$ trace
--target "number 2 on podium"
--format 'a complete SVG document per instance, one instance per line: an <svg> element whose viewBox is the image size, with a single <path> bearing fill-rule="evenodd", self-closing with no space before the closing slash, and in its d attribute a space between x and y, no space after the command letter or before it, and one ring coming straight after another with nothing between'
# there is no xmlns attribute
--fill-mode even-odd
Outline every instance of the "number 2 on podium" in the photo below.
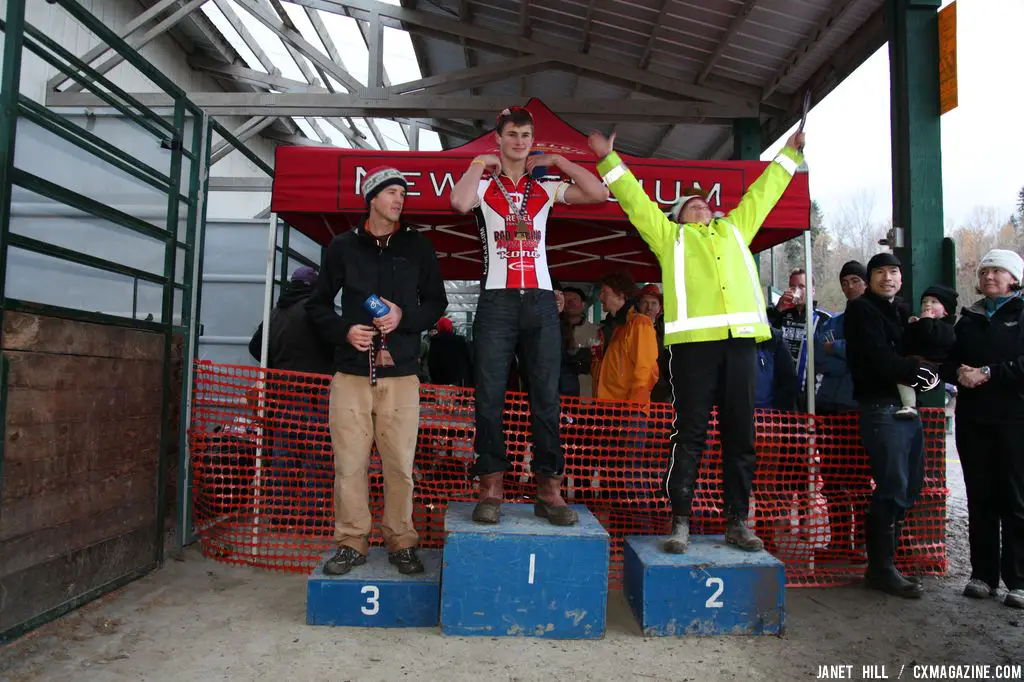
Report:
<svg viewBox="0 0 1024 682"><path fill-rule="evenodd" d="M717 588L713 594L708 598L705 604L705 608L720 608L724 607L724 603L718 599L724 591L724 579L717 577L708 577L705 583L707 587L715 587Z"/></svg>
<svg viewBox="0 0 1024 682"><path fill-rule="evenodd" d="M361 594L370 594L366 598L366 605L361 607L361 612L365 615L371 616L376 615L379 611L379 590L377 586L371 585L366 585L361 588Z"/></svg>

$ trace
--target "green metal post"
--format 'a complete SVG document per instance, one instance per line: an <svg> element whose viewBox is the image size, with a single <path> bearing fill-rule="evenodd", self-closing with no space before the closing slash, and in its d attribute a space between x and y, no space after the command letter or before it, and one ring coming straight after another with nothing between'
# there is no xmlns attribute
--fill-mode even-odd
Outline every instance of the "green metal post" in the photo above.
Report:
<svg viewBox="0 0 1024 682"><path fill-rule="evenodd" d="M941 136L939 104L939 56L937 11L941 0L886 0L886 20L889 39L891 92L891 126L893 197L893 225L902 229L903 245L893 249L905 265L903 277L903 295L916 310L921 294L929 285L943 281L942 265L944 226L942 199ZM931 406L942 405L942 391L935 391L923 397L922 403Z"/></svg>
<svg viewBox="0 0 1024 682"><path fill-rule="evenodd" d="M742 118L733 120L733 138L734 146L732 160L759 160L762 148L761 141L762 136L759 118ZM755 264L760 272L761 262L760 252L754 255Z"/></svg>
<svg viewBox="0 0 1024 682"><path fill-rule="evenodd" d="M6 11L3 56L0 86L0 327L2 329L8 248L7 239L9 232L13 183L11 177L13 168L17 122L25 9L25 0L8 0ZM5 431L5 418L7 403L7 363L5 357L0 356L0 499L2 499Z"/></svg>
<svg viewBox="0 0 1024 682"><path fill-rule="evenodd" d="M184 134L185 98L176 96L173 119L174 137L172 141L170 169L171 187L168 195L164 271L165 282L163 292L161 325L164 331L163 378L163 397L162 401L157 500L156 561L162 563L164 556L164 541L163 536L165 518L167 453L170 431L170 410L172 371L171 357L173 346L174 322L174 283L178 225L180 182Z"/></svg>

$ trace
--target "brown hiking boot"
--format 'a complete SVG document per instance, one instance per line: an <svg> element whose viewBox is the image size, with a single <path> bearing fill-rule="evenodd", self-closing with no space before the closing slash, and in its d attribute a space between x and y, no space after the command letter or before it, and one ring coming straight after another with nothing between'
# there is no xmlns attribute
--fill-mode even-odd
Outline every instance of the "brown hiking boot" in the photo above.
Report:
<svg viewBox="0 0 1024 682"><path fill-rule="evenodd" d="M473 521L479 523L495 524L499 522L500 514L500 508L503 498L503 485L504 471L491 474L481 475L478 492L478 502L472 514Z"/></svg>
<svg viewBox="0 0 1024 682"><path fill-rule="evenodd" d="M575 525L578 521L578 514L572 510L561 496L560 489L563 476L555 476L535 475L537 488L534 512L537 517L548 519L552 525L563 526Z"/></svg>

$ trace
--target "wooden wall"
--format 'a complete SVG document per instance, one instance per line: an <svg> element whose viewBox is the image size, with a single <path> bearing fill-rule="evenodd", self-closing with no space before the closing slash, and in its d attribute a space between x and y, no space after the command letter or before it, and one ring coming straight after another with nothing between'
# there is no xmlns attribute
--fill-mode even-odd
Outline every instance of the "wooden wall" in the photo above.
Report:
<svg viewBox="0 0 1024 682"><path fill-rule="evenodd" d="M130 573L154 567L157 555L157 498L164 339L160 334L9 311L3 316L2 351L8 367L0 493L0 627L1 633Z"/></svg>

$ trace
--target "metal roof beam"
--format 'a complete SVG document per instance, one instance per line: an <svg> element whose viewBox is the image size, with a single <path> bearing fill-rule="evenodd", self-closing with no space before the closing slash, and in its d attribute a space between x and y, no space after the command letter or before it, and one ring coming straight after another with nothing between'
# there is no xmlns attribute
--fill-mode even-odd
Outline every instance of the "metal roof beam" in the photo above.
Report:
<svg viewBox="0 0 1024 682"><path fill-rule="evenodd" d="M362 91L362 87L348 72L344 67L332 61L305 40L298 32L287 28L283 23L272 16L253 0L235 0L255 18L276 34L285 44L294 47L300 54L319 66L341 83L351 92L357 93Z"/></svg>
<svg viewBox="0 0 1024 682"><path fill-rule="evenodd" d="M179 0L161 0L129 22L117 35L122 39L126 39L149 21L164 11L178 3ZM81 56L80 60L88 64L100 57L112 49L109 45L102 43L89 50ZM47 81L46 90L56 90L60 85L68 80L65 74L59 73Z"/></svg>
<svg viewBox="0 0 1024 682"><path fill-rule="evenodd" d="M191 0L168 17L164 19L151 29L141 36L129 38L127 42L130 47L137 51L141 49L150 42L172 28L183 19L201 6L207 0ZM94 68L100 74L105 74L124 61L125 57L120 54L116 54ZM80 83L74 82L65 90L70 91L81 91L85 87Z"/></svg>
<svg viewBox="0 0 1024 682"><path fill-rule="evenodd" d="M232 132L239 142L245 143L249 139L258 134L275 122L276 117L268 116L255 116L246 121ZM220 140L211 151L211 155L209 163L211 167L225 157L235 150L234 146L226 140Z"/></svg>
<svg viewBox="0 0 1024 682"><path fill-rule="evenodd" d="M208 181L208 187L210 191L260 192L268 192L272 190L273 178L265 177L225 176L211 176Z"/></svg>
<svg viewBox="0 0 1024 682"><path fill-rule="evenodd" d="M762 94L762 99L766 99L778 90L784 80L795 71L807 56L824 38L836 24L841 22L859 3L855 0L847 0L833 6L825 18L816 26L814 30L801 41L797 48L793 50L783 66L766 85Z"/></svg>
<svg viewBox="0 0 1024 682"><path fill-rule="evenodd" d="M474 139L478 135L478 131L472 126L454 121L442 119L426 119L404 118L396 118L395 120L405 125L416 125L423 129L429 129L443 135L451 135L466 140Z"/></svg>
<svg viewBox="0 0 1024 682"><path fill-rule="evenodd" d="M655 157L667 139L675 128L675 125L670 125L664 126L664 128L659 135L656 142L652 146L650 152L644 155L648 157Z"/></svg>
<svg viewBox="0 0 1024 682"><path fill-rule="evenodd" d="M322 80L318 79L308 63L288 40L282 38L282 42L286 50L297 66L305 79L311 84L318 85L322 83L330 89L330 84L322 69L319 70ZM288 14L279 0L261 0L264 11L275 13L280 19L283 27L294 35L301 35L301 33Z"/></svg>
<svg viewBox="0 0 1024 682"><path fill-rule="evenodd" d="M269 128L263 132L263 137L288 145L303 146L330 147L331 145L312 140L302 135L294 135L284 134Z"/></svg>
<svg viewBox="0 0 1024 682"><path fill-rule="evenodd" d="M583 54L588 54L590 49L590 38L594 12L596 4L596 0L589 0L584 21L583 36L582 46L580 52ZM571 91L571 97L576 98L581 73L582 69L577 69Z"/></svg>
<svg viewBox="0 0 1024 682"><path fill-rule="evenodd" d="M253 53L262 66L270 73L280 75L280 71L269 57L263 50L258 41L253 37L232 7L226 0L214 0L215 7L216 6L239 35L243 42Z"/></svg>
<svg viewBox="0 0 1024 682"><path fill-rule="evenodd" d="M213 115L336 116L428 118L487 118L507 105L507 97L471 97L416 95L401 95L382 100L364 98L353 95L313 93L189 93L190 100ZM546 103L564 115L593 120L677 123L709 119L729 120L742 117L749 111L745 105L728 105L687 101L606 99L594 100L574 100L566 98L553 98ZM47 106L105 108L103 100L93 94L81 93L51 92L46 97ZM171 97L161 93L132 93L133 97L146 106L167 107L173 104Z"/></svg>
<svg viewBox="0 0 1024 682"><path fill-rule="evenodd" d="M722 56L724 52L757 5L758 0L747 0L736 15L732 18L724 36L719 40L715 49L705 63L696 80L697 84L703 84L714 67Z"/></svg>
<svg viewBox="0 0 1024 682"><path fill-rule="evenodd" d="M329 92L326 88L319 86L273 74L268 74L241 66L225 64L197 57L190 57L187 62L191 68L205 72L219 78L228 79L288 92L304 92L325 93Z"/></svg>
<svg viewBox="0 0 1024 682"><path fill-rule="evenodd" d="M533 73L542 69L551 62L545 58L533 56L525 56L514 59L432 76L391 86L389 90L390 94L405 94L409 93L437 95L460 91L523 74Z"/></svg>
<svg viewBox="0 0 1024 682"><path fill-rule="evenodd" d="M756 115L758 102L708 87L688 83L669 77L528 39L476 26L465 20L450 20L436 14L389 5L375 0L294 0L296 4L341 13L343 8L366 14L376 11L385 24L407 31L413 27L432 30L457 43L463 38L491 47L540 56L608 78L640 85L665 93L729 105L746 105L746 116Z"/></svg>

